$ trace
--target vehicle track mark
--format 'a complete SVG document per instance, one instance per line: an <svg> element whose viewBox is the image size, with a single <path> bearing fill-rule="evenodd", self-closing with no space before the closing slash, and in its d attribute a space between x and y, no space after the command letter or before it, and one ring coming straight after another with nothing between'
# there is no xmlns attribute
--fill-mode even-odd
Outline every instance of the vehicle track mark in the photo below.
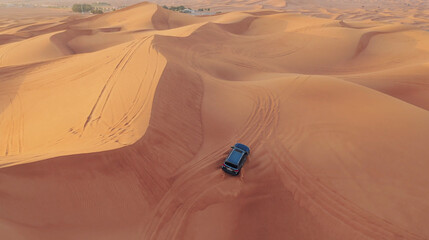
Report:
<svg viewBox="0 0 429 240"><path fill-rule="evenodd" d="M149 39L149 37L145 37L137 42L131 49L126 57L124 62L120 68L120 70L118 70L113 74L111 76L112 78L114 74L119 74L123 71L125 67L129 62L132 58L136 51L145 41ZM106 98L106 101L104 101L103 106L102 106L99 118L101 118L101 116L103 113L109 98L111 98L110 97L115 85L116 85L117 81L114 81L111 88L109 90L108 94ZM124 60L123 58L121 61Z"/></svg>
<svg viewBox="0 0 429 240"><path fill-rule="evenodd" d="M425 238L400 228L385 220L366 211L328 187L307 171L293 155L287 150L286 146L278 147L281 142L279 139L271 150L273 154L272 158L278 167L282 181L286 188L293 193L295 200L311 211L320 211L330 215L346 225L370 238L381 240L404 239L423 240Z"/></svg>
<svg viewBox="0 0 429 240"><path fill-rule="evenodd" d="M196 202L208 191L217 186L212 184L213 186L208 189L209 183L226 176L220 171L213 171L219 163L223 155L229 147L234 144L236 140L244 141L256 149L255 144L261 141L272 134L277 123L279 107L279 102L276 96L270 90L260 87L249 87L249 91L257 92L252 111L242 130L240 135L231 137L225 144L216 148L203 156L195 158L180 168L177 172L175 181L156 206L151 221L144 232L141 233L144 239L176 239L182 228L183 222Z"/></svg>
<svg viewBox="0 0 429 240"><path fill-rule="evenodd" d="M149 102L150 99L147 96L154 86L154 81L155 77L159 70L158 68L159 56L160 58L158 51L155 50L156 57L155 60L155 67L152 76L148 78L149 70L149 64L145 64L146 68L143 73L138 85L137 90L132 101L131 105L124 114L122 118L118 120L115 124L110 127L110 135L103 141L109 141L114 140L129 129L131 125L137 118L145 108ZM151 52L152 47L149 47L148 52L149 55L153 55Z"/></svg>
<svg viewBox="0 0 429 240"><path fill-rule="evenodd" d="M18 92L16 96L18 101L19 107L19 131L18 136L19 134L18 143L18 153L22 153L23 149L24 128L24 114L22 102L20 95L19 96Z"/></svg>
<svg viewBox="0 0 429 240"><path fill-rule="evenodd" d="M9 105L11 110L10 111L10 122L11 123L7 124L8 128L6 140L6 143L5 156L8 156L9 154L11 142L11 135L13 131L13 116L12 105L13 103L11 98L9 98ZM8 126L11 125L11 127Z"/></svg>
<svg viewBox="0 0 429 240"><path fill-rule="evenodd" d="M93 116L101 101L105 95L105 98L102 105L99 115L95 120L99 120L102 115L111 93L115 85L116 85L117 77L129 61L135 52L149 37L147 37L137 41L134 41L127 46L127 50L118 63L104 85L102 89L85 122L83 128L82 133L84 132L88 124L93 120ZM106 97L105 92L107 92Z"/></svg>
<svg viewBox="0 0 429 240"><path fill-rule="evenodd" d="M7 127L6 140L5 156L15 155L22 153L23 131L24 124L23 121L23 115L21 99L18 93L14 99L9 96L9 108L8 113L4 113L9 119L6 124Z"/></svg>

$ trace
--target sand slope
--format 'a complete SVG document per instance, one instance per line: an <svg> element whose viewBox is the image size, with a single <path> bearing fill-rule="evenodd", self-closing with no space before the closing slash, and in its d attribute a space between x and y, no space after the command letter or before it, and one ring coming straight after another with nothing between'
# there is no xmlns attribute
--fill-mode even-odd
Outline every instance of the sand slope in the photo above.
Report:
<svg viewBox="0 0 429 240"><path fill-rule="evenodd" d="M15 39L0 45L0 234L3 239L308 239L429 239L429 207L428 150L429 132L429 91L428 87L429 61L429 33L405 24L320 18L285 12L261 10L228 13L209 17L194 17L168 11L154 4L142 3L116 12L87 18L72 18L24 30L26 38L18 38L22 31L8 32ZM249 145L252 152L240 176L235 178L225 174L219 168L231 145L237 142Z"/></svg>

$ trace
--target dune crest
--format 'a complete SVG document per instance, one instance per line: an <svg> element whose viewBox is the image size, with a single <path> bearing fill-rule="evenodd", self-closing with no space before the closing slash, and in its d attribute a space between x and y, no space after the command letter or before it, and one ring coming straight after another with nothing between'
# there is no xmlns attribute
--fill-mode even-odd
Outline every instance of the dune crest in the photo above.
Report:
<svg viewBox="0 0 429 240"><path fill-rule="evenodd" d="M392 239L429 239L428 181L429 103L428 72L429 66L429 34L418 26L378 21L351 21L340 17L320 18L265 8L198 17L172 12L152 3L143 3L110 13L89 17L56 18L41 25L27 25L1 29L0 35L0 236L5 239L167 239ZM238 142L250 145L251 155L238 178L230 177L219 169L232 144ZM284 2L275 0L251 3L281 7Z"/></svg>

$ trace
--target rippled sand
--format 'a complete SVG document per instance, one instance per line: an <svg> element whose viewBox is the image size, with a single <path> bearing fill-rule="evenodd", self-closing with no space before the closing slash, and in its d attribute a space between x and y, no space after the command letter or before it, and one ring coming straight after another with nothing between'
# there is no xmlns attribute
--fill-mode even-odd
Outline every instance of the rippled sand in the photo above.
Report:
<svg viewBox="0 0 429 240"><path fill-rule="evenodd" d="M257 8L203 17L196 17L169 11L150 3L143 3L110 13L91 17L59 12L12 18L2 14L0 31L0 239L143 239L147 240L196 239L425 239L429 238L429 179L427 175L429 167L429 32L425 31L427 23L416 23L426 16L410 11L396 12L386 9L376 14L372 10L315 8L311 10L298 10L294 2L285 10L271 2L273 9ZM239 177L231 177L219 169L231 146L238 141L250 146L251 154Z"/></svg>

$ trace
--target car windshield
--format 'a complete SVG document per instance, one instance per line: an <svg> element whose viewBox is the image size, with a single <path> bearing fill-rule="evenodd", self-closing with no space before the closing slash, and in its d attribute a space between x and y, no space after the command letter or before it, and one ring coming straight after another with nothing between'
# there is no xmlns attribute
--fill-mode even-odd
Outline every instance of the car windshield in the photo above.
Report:
<svg viewBox="0 0 429 240"><path fill-rule="evenodd" d="M237 168L237 165L227 162L225 162L226 165L234 168Z"/></svg>

